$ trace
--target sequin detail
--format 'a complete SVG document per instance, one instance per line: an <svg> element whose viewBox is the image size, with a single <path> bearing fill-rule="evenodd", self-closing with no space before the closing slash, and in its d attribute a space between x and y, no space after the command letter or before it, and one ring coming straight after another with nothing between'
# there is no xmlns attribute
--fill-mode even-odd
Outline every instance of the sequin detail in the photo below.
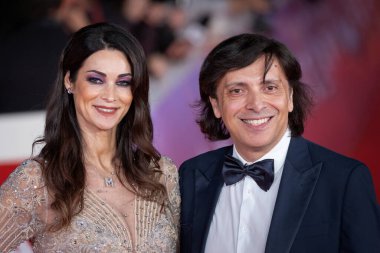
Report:
<svg viewBox="0 0 380 253"><path fill-rule="evenodd" d="M178 231L180 202L177 169L170 159L163 157L160 162L163 173L162 182L166 185L169 196L169 205L162 213L157 203L138 198L134 199L135 217L135 246L132 245L131 237L123 222L124 217L116 212L113 208L106 203L94 192L85 189L83 211L74 217L69 227L56 232L47 232L45 227L55 221L55 215L49 207L49 200L47 190L42 180L40 166L32 160L25 161L12 173L0 189L0 235L7 235L0 240L0 252L8 252L14 249L24 240L33 239L34 243L33 248L34 253L43 252L130 252L136 253L149 252L176 252L178 247Z"/></svg>

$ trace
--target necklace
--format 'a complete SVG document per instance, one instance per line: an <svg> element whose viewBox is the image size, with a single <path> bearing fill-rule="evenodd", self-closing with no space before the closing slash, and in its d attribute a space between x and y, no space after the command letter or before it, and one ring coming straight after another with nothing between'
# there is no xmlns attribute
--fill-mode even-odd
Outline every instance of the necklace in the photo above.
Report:
<svg viewBox="0 0 380 253"><path fill-rule="evenodd" d="M104 186L107 187L115 187L115 183L113 179L113 178L115 174L114 172L111 172L111 176L109 177L104 177Z"/></svg>

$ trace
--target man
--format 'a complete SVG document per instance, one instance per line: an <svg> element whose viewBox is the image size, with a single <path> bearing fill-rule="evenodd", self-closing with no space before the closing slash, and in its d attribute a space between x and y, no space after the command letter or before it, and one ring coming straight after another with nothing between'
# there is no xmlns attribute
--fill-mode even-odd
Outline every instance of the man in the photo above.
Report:
<svg viewBox="0 0 380 253"><path fill-rule="evenodd" d="M181 252L231 253L255 252L278 253L295 252L310 253L347 252L380 252L380 213L368 167L360 162L340 155L300 137L304 130L304 122L312 102L307 87L301 81L301 68L297 61L283 44L259 35L243 34L225 40L209 53L202 66L199 79L201 99L199 105L201 112L198 122L202 130L211 140L232 139L233 145L203 154L184 162L180 168L180 184L182 200L181 229Z"/></svg>

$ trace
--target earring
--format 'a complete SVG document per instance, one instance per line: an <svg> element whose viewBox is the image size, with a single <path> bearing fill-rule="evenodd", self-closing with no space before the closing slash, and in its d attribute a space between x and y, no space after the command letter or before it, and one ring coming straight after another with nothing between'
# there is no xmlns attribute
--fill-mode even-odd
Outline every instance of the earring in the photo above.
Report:
<svg viewBox="0 0 380 253"><path fill-rule="evenodd" d="M72 94L72 89L71 88L67 88L67 92L68 94Z"/></svg>

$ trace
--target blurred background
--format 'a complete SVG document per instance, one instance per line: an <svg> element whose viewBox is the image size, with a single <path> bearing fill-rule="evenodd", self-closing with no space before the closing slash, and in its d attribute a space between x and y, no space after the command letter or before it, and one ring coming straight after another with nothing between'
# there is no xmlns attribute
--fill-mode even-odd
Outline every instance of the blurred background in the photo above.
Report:
<svg viewBox="0 0 380 253"><path fill-rule="evenodd" d="M88 24L104 21L116 23L131 31L142 44L147 55L151 82L150 98L155 130L154 141L157 148L164 155L171 157L179 166L184 160L203 152L225 145L230 142L208 142L200 132L195 122L196 113L192 106L198 99L198 74L202 61L211 48L225 38L244 32L256 32L276 38L288 46L301 63L304 72L303 81L313 88L316 105L308 121L304 136L331 149L362 161L370 167L375 183L378 199L380 195L380 163L378 147L380 140L380 1L371 0L173 0L14 0L1 2L0 34L0 183L24 159L32 154L31 143L43 133L45 101L54 80L61 51L72 33Z"/></svg>
<svg viewBox="0 0 380 253"><path fill-rule="evenodd" d="M208 142L200 132L195 122L196 113L192 106L198 99L198 74L202 61L211 48L225 38L244 32L260 33L276 38L288 46L302 64L304 74L303 79L313 90L316 104L307 124L304 136L333 150L360 160L370 167L378 197L380 201L380 161L379 157L380 129L380 1L374 0L175 0L170 1L148 0L13 0L0 2L0 184L22 160L32 155L32 142L43 133L46 97L55 78L60 53L72 33L88 24L104 21L116 23L131 31L142 44L147 55L151 82L150 99L155 131L154 136L155 145L162 154L171 157L178 166L185 160L200 153L226 145L230 142ZM19 248L18 252L32 252L26 243Z"/></svg>

